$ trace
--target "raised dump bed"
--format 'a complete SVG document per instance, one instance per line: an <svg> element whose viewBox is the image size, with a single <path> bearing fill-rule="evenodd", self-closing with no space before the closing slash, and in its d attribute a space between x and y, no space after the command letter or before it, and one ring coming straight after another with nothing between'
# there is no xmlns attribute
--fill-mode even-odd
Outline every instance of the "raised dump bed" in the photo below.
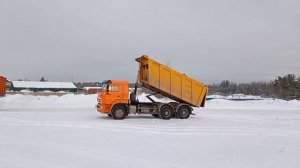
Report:
<svg viewBox="0 0 300 168"><path fill-rule="evenodd" d="M156 93L158 93L164 96L179 102L188 104L195 107L204 107L207 93L208 93L208 88L205 84L191 78L186 75L179 72L175 70L156 61L145 55L136 59L136 61L140 63L139 70L139 82L141 86L151 90Z"/></svg>

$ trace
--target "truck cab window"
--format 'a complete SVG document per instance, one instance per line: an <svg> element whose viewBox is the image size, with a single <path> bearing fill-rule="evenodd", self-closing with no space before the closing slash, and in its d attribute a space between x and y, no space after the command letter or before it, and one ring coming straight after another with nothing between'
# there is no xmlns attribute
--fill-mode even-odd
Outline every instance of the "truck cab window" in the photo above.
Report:
<svg viewBox="0 0 300 168"><path fill-rule="evenodd" d="M109 85L109 90L108 88L109 92L118 92L119 90L119 86L117 85Z"/></svg>

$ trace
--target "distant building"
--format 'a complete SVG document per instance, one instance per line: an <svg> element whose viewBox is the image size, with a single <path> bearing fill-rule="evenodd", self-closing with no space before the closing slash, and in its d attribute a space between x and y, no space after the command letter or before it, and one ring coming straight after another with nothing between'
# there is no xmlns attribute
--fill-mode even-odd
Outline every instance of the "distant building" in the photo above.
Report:
<svg viewBox="0 0 300 168"><path fill-rule="evenodd" d="M1 76L0 77L0 96L4 96L6 92L6 87L7 79L5 77Z"/></svg>
<svg viewBox="0 0 300 168"><path fill-rule="evenodd" d="M95 94L99 93L102 88L103 87L84 87L83 89L85 94Z"/></svg>
<svg viewBox="0 0 300 168"><path fill-rule="evenodd" d="M67 92L76 93L77 91L77 87L71 82L44 82L26 81L12 81L11 84L10 90L13 91L18 91L23 92L21 91L27 92L25 91L38 92Z"/></svg>

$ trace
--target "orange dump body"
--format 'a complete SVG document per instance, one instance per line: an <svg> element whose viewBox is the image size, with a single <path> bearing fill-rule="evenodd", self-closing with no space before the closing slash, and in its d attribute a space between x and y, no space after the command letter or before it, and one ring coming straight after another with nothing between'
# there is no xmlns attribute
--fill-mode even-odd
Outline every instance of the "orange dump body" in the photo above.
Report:
<svg viewBox="0 0 300 168"><path fill-rule="evenodd" d="M99 92L98 97L98 101L97 110L102 113L107 113L107 114L111 113L113 107L117 104L128 104L129 102L129 82L127 81L120 81L114 80L110 80L105 82L104 83L103 89Z"/></svg>
<svg viewBox="0 0 300 168"><path fill-rule="evenodd" d="M1 76L0 77L0 96L4 96L6 92L6 85L7 79L5 77Z"/></svg>
<svg viewBox="0 0 300 168"><path fill-rule="evenodd" d="M139 69L139 82L141 86L148 89L181 103L185 103L191 106L196 107L204 107L207 93L208 93L208 87L203 83L191 78L186 75L179 72L171 68L156 61L145 55L141 57L136 59L140 64Z"/></svg>

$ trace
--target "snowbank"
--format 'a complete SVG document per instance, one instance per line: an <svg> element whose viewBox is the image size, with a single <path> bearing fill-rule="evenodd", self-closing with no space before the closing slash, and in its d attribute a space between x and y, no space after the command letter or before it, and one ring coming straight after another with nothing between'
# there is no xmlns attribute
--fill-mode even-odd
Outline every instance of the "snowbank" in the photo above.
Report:
<svg viewBox="0 0 300 168"><path fill-rule="evenodd" d="M85 95L81 94L77 95L71 94L60 96L42 96L20 95L8 95L5 97L0 99L0 109L27 108L50 108L54 109L61 108L94 108L97 103L97 95ZM210 109L272 109L300 109L300 101L297 100L287 101L276 99L270 99L247 101L234 101L222 99L215 99L208 101L207 100L205 108ZM141 94L138 98L140 102L150 102L150 100L146 98L146 94ZM165 98L161 99L158 99L153 96L151 98L158 102L168 102L171 100Z"/></svg>
<svg viewBox="0 0 300 168"><path fill-rule="evenodd" d="M23 108L34 108L32 109L38 108L36 109L43 108L49 108L53 109L62 108L90 108L95 107L95 106L97 102L97 95L87 95L79 94L81 95L68 94L61 96L37 96L25 95L21 95L17 94L19 95L8 95L0 100L0 108L4 109Z"/></svg>
<svg viewBox="0 0 300 168"><path fill-rule="evenodd" d="M69 82L47 82L31 81L12 81L12 85L15 87L20 88L72 88L77 89L77 87L73 84L75 83Z"/></svg>
<svg viewBox="0 0 300 168"><path fill-rule="evenodd" d="M214 100L206 101L206 107L204 108L215 109L268 109L272 110L281 109L300 109L300 101L296 100L288 101L277 99L269 99L257 100L239 101L235 101L223 99L212 99Z"/></svg>

